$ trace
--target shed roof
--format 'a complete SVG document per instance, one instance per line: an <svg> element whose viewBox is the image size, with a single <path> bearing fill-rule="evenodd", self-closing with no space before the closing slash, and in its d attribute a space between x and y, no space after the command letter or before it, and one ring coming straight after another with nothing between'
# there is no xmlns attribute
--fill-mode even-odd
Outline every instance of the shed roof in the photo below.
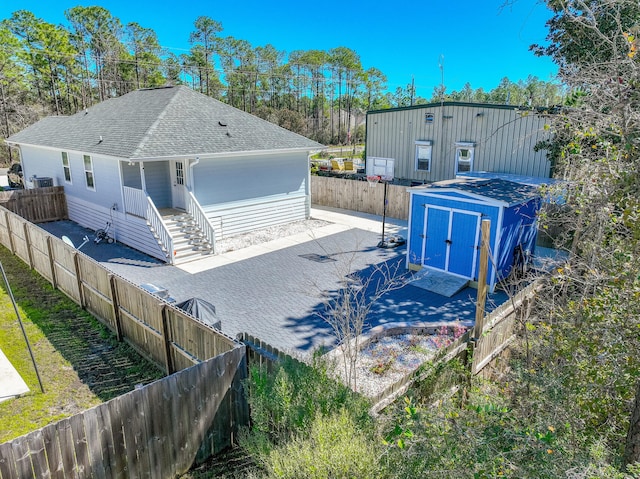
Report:
<svg viewBox="0 0 640 479"><path fill-rule="evenodd" d="M122 96L104 101L72 116L47 117L7 139L9 143L33 145L101 154L130 159L136 159L293 149L302 150L321 149L323 145L219 101L194 91L186 86L167 87L137 90Z"/></svg>
<svg viewBox="0 0 640 479"><path fill-rule="evenodd" d="M431 184L427 186L414 187L415 193L427 192L432 193L451 191L460 192L482 197L501 202L508 206L525 203L540 196L538 188L531 186L496 178L459 178L451 180L447 180Z"/></svg>

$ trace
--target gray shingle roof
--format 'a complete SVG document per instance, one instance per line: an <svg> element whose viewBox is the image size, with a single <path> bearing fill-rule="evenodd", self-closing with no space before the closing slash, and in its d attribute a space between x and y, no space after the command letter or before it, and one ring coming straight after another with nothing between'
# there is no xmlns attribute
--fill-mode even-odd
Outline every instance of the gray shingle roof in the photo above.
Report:
<svg viewBox="0 0 640 479"><path fill-rule="evenodd" d="M184 86L137 90L117 98L107 100L74 115L66 117L48 117L9 137L7 141L16 143L42 146L115 156L129 159L203 155L207 154L294 149L314 150L324 147L318 143L221 102L196 92Z"/></svg>
<svg viewBox="0 0 640 479"><path fill-rule="evenodd" d="M541 197L538 188L501 179L493 178L486 179L466 178L460 178L453 180L447 180L428 185L425 190L444 189L454 189L463 192L471 193L492 199L504 202L510 205L521 204L535 198Z"/></svg>

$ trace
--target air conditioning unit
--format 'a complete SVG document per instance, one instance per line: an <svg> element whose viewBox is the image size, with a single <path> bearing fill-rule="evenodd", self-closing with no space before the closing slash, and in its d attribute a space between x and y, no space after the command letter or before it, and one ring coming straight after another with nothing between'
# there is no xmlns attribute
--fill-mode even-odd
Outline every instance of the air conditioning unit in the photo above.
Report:
<svg viewBox="0 0 640 479"><path fill-rule="evenodd" d="M53 179L50 177L32 177L32 181L35 189L36 188L51 187L53 186Z"/></svg>

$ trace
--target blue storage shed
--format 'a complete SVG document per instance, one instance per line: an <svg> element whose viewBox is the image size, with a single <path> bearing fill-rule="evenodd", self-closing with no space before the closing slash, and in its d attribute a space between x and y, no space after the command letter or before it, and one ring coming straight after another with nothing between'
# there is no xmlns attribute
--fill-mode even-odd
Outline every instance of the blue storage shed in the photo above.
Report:
<svg viewBox="0 0 640 479"><path fill-rule="evenodd" d="M537 234L536 217L541 201L537 188L500 179L485 179L460 178L410 189L409 230L407 253L407 268L420 271L423 267L448 273L472 281L477 281L480 255L480 229L482 219L491 219L489 269L487 274L489 289L493 291L497 282L508 275L516 262L530 258L534 251Z"/></svg>

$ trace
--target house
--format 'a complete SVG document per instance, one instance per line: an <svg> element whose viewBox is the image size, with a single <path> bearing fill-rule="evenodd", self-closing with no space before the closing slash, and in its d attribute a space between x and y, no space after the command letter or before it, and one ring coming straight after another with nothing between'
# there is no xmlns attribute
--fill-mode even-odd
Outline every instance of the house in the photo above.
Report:
<svg viewBox="0 0 640 479"><path fill-rule="evenodd" d="M309 155L324 146L183 86L139 90L105 101L72 116L46 118L7 139L8 144L19 148L26 187L31 188L51 184L64 186L70 219L90 229L104 228L109 221L117 240L152 256L172 262L184 261L199 255L215 252L215 241L260 228L308 218L310 213L310 180Z"/></svg>
<svg viewBox="0 0 640 479"><path fill-rule="evenodd" d="M549 132L545 129L546 117L540 112L507 105L444 102L367 112L366 131L366 147L367 157L395 158L394 177L410 184L426 183L456 178L457 174L472 171L484 171L541 177L550 177L550 163L544 150L535 151L534 147L540 141L548 138Z"/></svg>
<svg viewBox="0 0 640 479"><path fill-rule="evenodd" d="M536 216L541 200L538 188L500 179L478 179L468 178L439 182L427 186L410 188L409 233L407 252L407 267L412 270L429 269L477 282L479 273L481 220L487 219L491 220L489 269L487 275L489 288L493 291L497 283L508 276L514 267L524 267L534 252L537 234Z"/></svg>

